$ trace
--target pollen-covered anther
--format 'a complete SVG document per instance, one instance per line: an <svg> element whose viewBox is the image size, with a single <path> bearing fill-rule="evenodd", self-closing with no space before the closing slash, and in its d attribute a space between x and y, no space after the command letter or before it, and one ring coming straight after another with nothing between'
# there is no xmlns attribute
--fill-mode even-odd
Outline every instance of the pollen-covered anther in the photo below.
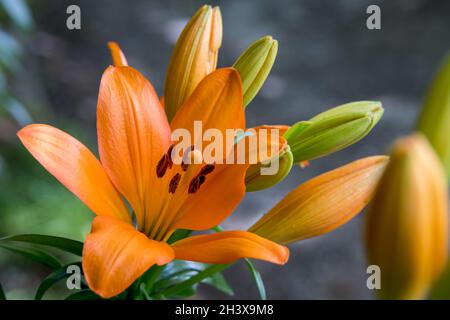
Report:
<svg viewBox="0 0 450 320"><path fill-rule="evenodd" d="M176 173L172 178L170 181L169 186L169 193L170 193L174 194L176 190L181 179L181 175L180 173Z"/></svg>
<svg viewBox="0 0 450 320"><path fill-rule="evenodd" d="M201 168L201 169L199 173L199 175L203 175L205 176L213 172L215 168L215 166L211 164L208 164Z"/></svg>
<svg viewBox="0 0 450 320"><path fill-rule="evenodd" d="M162 178L165 174L170 165L170 161L168 159L168 155L166 154L165 153L159 161L156 168L156 173L158 178Z"/></svg>
<svg viewBox="0 0 450 320"><path fill-rule="evenodd" d="M171 169L173 164L172 157L172 155L173 145L171 145L168 150L162 157L159 161L156 168L157 177L160 178L162 178L165 174L167 170L167 169Z"/></svg>
<svg viewBox="0 0 450 320"><path fill-rule="evenodd" d="M188 192L189 194L193 194L197 192L203 183L206 181L206 177L203 175L197 175L196 177L192 179L189 185Z"/></svg>

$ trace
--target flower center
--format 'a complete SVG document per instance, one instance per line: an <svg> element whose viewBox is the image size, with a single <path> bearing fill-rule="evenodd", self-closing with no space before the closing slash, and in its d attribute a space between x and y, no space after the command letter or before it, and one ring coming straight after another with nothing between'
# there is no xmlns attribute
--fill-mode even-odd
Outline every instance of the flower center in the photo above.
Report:
<svg viewBox="0 0 450 320"><path fill-rule="evenodd" d="M191 146L186 149L183 155L183 159L180 165L181 169L181 173L177 172L173 175L169 183L168 190L169 193L174 194L179 186L182 177L191 176L193 172L188 172L191 174L185 174L189 169L194 167L193 164L202 163L202 156L200 151L194 148L194 146ZM193 194L197 192L206 180L206 176L214 170L215 166L211 164L207 164L202 167L198 173L191 178L187 191L188 194ZM174 164L172 160L172 154L174 145L171 145L166 153L162 157L158 163L156 169L157 178L163 178L169 170L173 168Z"/></svg>
<svg viewBox="0 0 450 320"><path fill-rule="evenodd" d="M150 232L148 234L151 239L166 241L173 231L172 226L188 197L193 194L197 193L206 180L208 175L214 171L216 165L203 163L202 153L193 146L185 149L183 155L181 163L178 166L173 160L174 145L172 145L159 161L156 167L156 174L159 179L171 174L171 178L167 185L167 191L169 195L166 199L157 219L152 225Z"/></svg>

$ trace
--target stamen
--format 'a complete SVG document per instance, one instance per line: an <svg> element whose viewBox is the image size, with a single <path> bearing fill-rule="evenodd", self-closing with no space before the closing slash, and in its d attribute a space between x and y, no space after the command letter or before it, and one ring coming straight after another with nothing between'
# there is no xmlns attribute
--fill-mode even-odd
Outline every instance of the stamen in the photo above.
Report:
<svg viewBox="0 0 450 320"><path fill-rule="evenodd" d="M197 192L203 183L205 182L206 178L204 175L199 175L192 179L189 185L188 192L189 194L193 194Z"/></svg>
<svg viewBox="0 0 450 320"><path fill-rule="evenodd" d="M156 171L157 175L158 178L162 178L165 174L167 170L167 169L171 169L173 164L172 157L171 155L174 145L171 145L168 150L162 157L159 161L157 165Z"/></svg>
<svg viewBox="0 0 450 320"><path fill-rule="evenodd" d="M180 173L176 173L172 178L170 181L169 186L169 193L170 193L174 194L176 190L181 179L181 175Z"/></svg>
<svg viewBox="0 0 450 320"><path fill-rule="evenodd" d="M165 174L167 170L171 164L168 158L168 155L166 154L165 153L159 161L156 168L156 173L158 178L162 178Z"/></svg>
<svg viewBox="0 0 450 320"><path fill-rule="evenodd" d="M215 166L211 164L208 164L202 168L201 169L199 175L203 175L205 176L211 173L215 168Z"/></svg>
<svg viewBox="0 0 450 320"><path fill-rule="evenodd" d="M170 164L170 168L172 168L173 163L172 158L172 152L175 145L173 143L169 148L166 154L168 155L168 159Z"/></svg>

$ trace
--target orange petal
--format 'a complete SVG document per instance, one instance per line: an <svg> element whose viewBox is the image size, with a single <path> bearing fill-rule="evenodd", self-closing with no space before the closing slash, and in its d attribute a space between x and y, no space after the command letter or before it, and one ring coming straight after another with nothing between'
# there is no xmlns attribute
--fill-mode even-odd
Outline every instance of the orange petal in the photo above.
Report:
<svg viewBox="0 0 450 320"><path fill-rule="evenodd" d="M177 211L176 219L171 229L179 229L202 230L209 229L219 224L232 213L245 195L245 176L248 166L244 165L216 165L213 173L207 176L205 182L196 193L190 194L182 199L175 198L171 204L173 209Z"/></svg>
<svg viewBox="0 0 450 320"><path fill-rule="evenodd" d="M190 97L177 113L171 124L172 130L184 129L191 133L191 144L199 146L198 151L208 147L209 142L202 142L201 132L196 138L194 128L194 121L202 121L201 126L203 133L212 128L226 138L226 129L245 129L245 118L243 106L242 85L238 74L234 69L224 68L215 71L202 80ZM181 192L177 192L170 204L169 212L173 212L170 216L176 215L176 220L172 227L198 230L211 228L219 223L231 213L245 194L245 185L244 178L247 165L223 165L217 164L212 174L209 174L198 192L188 195ZM229 148L233 146L233 140L227 145L228 149L224 148L227 144L224 138L222 156L226 156Z"/></svg>
<svg viewBox="0 0 450 320"><path fill-rule="evenodd" d="M246 145L245 144L247 161L252 164L256 164L255 159L257 163L266 162L278 156L287 146L287 140L283 136L286 129L280 126L275 126L264 125L246 129L246 132L253 133L253 135L245 137ZM250 141L253 136L255 137L254 143L250 143Z"/></svg>
<svg viewBox="0 0 450 320"><path fill-rule="evenodd" d="M116 187L125 197L131 205L136 216L139 229L143 230L153 214L157 213L162 202L160 192L162 180L156 178L156 167L158 162L169 147L170 141L170 129L164 111L152 86L139 72L130 67L109 67L104 73L100 86L97 117L98 139L100 155L103 166Z"/></svg>
<svg viewBox="0 0 450 320"><path fill-rule="evenodd" d="M51 126L40 124L34 124L26 127L18 132L19 138L28 150L41 164L45 168L82 201L95 213L98 215L115 217L127 222L131 222L127 209L116 190L109 179L97 158L80 142L71 136L64 132Z"/></svg>
<svg viewBox="0 0 450 320"><path fill-rule="evenodd" d="M124 54L117 43L115 42L108 42L108 47L109 47L113 62L114 65L117 66L128 66L128 63L126 58Z"/></svg>
<svg viewBox="0 0 450 320"><path fill-rule="evenodd" d="M144 234L137 231L130 225L115 219L106 217L98 217L94 219L91 232L87 237L84 244L82 262L85 277L90 288L99 295L105 298L109 298L118 295L131 285L132 283L154 264L163 265L174 259L174 252L168 244L148 239Z"/></svg>
<svg viewBox="0 0 450 320"><path fill-rule="evenodd" d="M179 110L171 123L172 130L183 128L189 130L193 135L194 129L194 121L202 121L202 126L203 132L209 129L218 129L225 135L225 129L245 129L245 116L243 106L242 85L239 74L233 68L223 68L215 71L210 74L203 79L192 94Z"/></svg>
<svg viewBox="0 0 450 320"><path fill-rule="evenodd" d="M289 251L287 247L280 245L249 232L241 231L225 231L212 234L193 236L176 242L171 246L174 250L176 259L194 261L213 264L230 263L241 258L251 258L263 260L277 264L285 264L289 257Z"/></svg>

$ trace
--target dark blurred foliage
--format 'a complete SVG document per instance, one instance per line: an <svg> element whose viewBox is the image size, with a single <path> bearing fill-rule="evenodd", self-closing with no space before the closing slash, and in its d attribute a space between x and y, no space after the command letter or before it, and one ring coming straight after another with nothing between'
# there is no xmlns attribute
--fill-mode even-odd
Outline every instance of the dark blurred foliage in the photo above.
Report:
<svg viewBox="0 0 450 320"><path fill-rule="evenodd" d="M361 157L383 153L394 139L413 130L423 96L437 66L450 47L448 36L450 29L450 1L390 0L379 1L327 0L283 1L259 0L209 2L220 5L224 24L224 39L219 60L219 66L229 66L250 43L266 34L273 35L279 42L279 54L271 75L260 94L247 109L248 125L291 123L309 118L333 106L356 100L381 100L385 108L385 115L373 132L361 142L332 156L315 161L306 169L296 168L286 180L275 188L248 195L235 214L224 224L225 228L245 228L270 208L290 190L307 179ZM23 21L15 24L5 12L1 13L0 53L14 54L12 59L22 66L15 71L5 70L1 60L0 89L21 105L16 113L29 115L33 122L50 123L72 134L95 150L95 116L98 85L103 70L111 63L105 43L111 40L119 42L130 64L146 75L161 94L165 72L175 40L183 25L203 2L199 1L101 0L68 1L41 0L29 2L34 22L23 28ZM37 232L81 239L89 229L90 213L78 200L62 187L19 145L14 133L29 119L1 110L0 125L0 235ZM258 262L270 298L371 298L372 294L366 287L366 266L361 238L361 216L343 227L323 237L292 245L290 262L284 268ZM43 271L20 259L0 252L0 280L7 290L24 290L32 292ZM240 262L225 273L236 290L236 298L257 298L256 287ZM379 4L382 11L382 29L371 31L366 28L366 7L371 4ZM66 7L71 4L79 4L82 14L82 30L66 29ZM219 298L226 297L212 290L203 290L198 297ZM4 32L13 41L10 49L5 50ZM20 291L12 295L24 297ZM10 68L15 62L5 64Z"/></svg>

